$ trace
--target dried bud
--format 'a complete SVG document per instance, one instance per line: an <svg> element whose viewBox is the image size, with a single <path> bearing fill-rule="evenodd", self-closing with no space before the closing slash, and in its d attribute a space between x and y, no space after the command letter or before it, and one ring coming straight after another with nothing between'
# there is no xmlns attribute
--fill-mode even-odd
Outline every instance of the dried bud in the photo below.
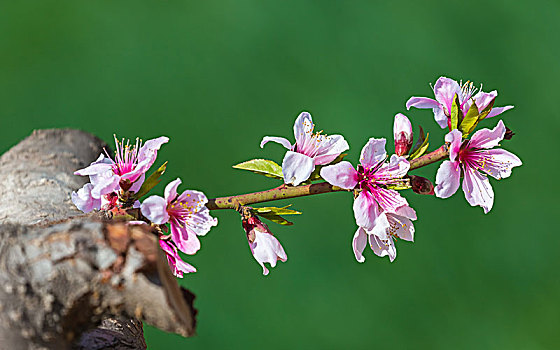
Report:
<svg viewBox="0 0 560 350"><path fill-rule="evenodd" d="M511 140L512 138L515 134L512 130L507 127L506 126L506 130L504 135L504 139L507 140Z"/></svg>
<svg viewBox="0 0 560 350"><path fill-rule="evenodd" d="M410 175L410 183L413 191L418 194L429 195L433 195L434 193L434 187L431 181L426 178L420 176Z"/></svg>
<svg viewBox="0 0 560 350"><path fill-rule="evenodd" d="M399 156L406 155L409 151L412 145L413 139L413 135L412 128L411 124L409 120L405 115L399 113L395 115L394 124L394 133L395 153Z"/></svg>
<svg viewBox="0 0 560 350"><path fill-rule="evenodd" d="M132 187L133 183L128 179L122 179L119 181L119 185L122 190L126 192L127 191Z"/></svg>

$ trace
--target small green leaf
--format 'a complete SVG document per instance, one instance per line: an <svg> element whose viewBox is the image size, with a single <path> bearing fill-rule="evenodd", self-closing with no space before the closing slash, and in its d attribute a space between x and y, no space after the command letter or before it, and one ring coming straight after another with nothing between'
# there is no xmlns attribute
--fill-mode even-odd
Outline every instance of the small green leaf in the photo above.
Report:
<svg viewBox="0 0 560 350"><path fill-rule="evenodd" d="M455 94L452 105L451 110L451 117L450 115L451 121L451 130L457 129L458 125L462 121L463 117L462 112L460 106L460 102L457 94Z"/></svg>
<svg viewBox="0 0 560 350"><path fill-rule="evenodd" d="M418 148L415 152L410 155L409 160L412 160L417 158L421 156L425 153L428 148L429 144L428 140L429 138L429 133L427 133L425 138L422 144Z"/></svg>
<svg viewBox="0 0 560 350"><path fill-rule="evenodd" d="M461 123L458 129L462 132L463 136L463 138L466 138L474 129L478 123L479 121L479 112L475 102L473 100L473 102L468 111L465 117Z"/></svg>
<svg viewBox="0 0 560 350"><path fill-rule="evenodd" d="M273 161L264 159L253 159L233 166L233 168L251 171L255 173L274 178L281 179L283 178L282 170L281 166Z"/></svg>
<svg viewBox="0 0 560 350"><path fill-rule="evenodd" d="M254 208L256 212L260 215L263 214L267 214L269 213L277 215L296 215L303 214L300 212L295 210L287 209L292 205L287 205L289 206L281 207L282 208L274 207L268 207Z"/></svg>
<svg viewBox="0 0 560 350"><path fill-rule="evenodd" d="M167 161L166 162L146 179L137 193L136 193L132 196L136 199L139 199L145 195L158 184L161 180L159 180L159 179L166 169Z"/></svg>
<svg viewBox="0 0 560 350"><path fill-rule="evenodd" d="M259 213L258 215L273 222L283 225L293 225L293 223L289 221L278 215L276 215L272 213Z"/></svg>
<svg viewBox="0 0 560 350"><path fill-rule="evenodd" d="M422 127L420 125L419 127L419 133L418 138L414 146L410 152L408 153L410 154L414 154L420 147L424 142L426 137L426 136Z"/></svg>

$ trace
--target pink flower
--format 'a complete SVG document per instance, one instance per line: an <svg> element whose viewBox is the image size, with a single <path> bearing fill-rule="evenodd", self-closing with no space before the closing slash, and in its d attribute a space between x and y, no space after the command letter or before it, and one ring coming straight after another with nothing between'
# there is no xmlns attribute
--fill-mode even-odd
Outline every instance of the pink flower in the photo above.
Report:
<svg viewBox="0 0 560 350"><path fill-rule="evenodd" d="M486 174L498 179L506 178L510 176L513 167L522 165L521 160L513 154L502 149L493 149L504 137L506 130L504 123L500 120L494 130L484 129L479 130L468 140L462 141L462 133L456 129L448 133L445 137L445 141L450 143L449 150L449 160L442 163L437 172L435 192L436 196L442 198L448 198L456 192L459 186L461 175L461 168L464 179L462 187L468 202L473 206L481 206L487 214L492 208L494 197L493 191Z"/></svg>
<svg viewBox="0 0 560 350"><path fill-rule="evenodd" d="M179 255L175 246L169 242L164 240L160 240L159 243L162 249L166 254L169 266L174 276L181 278L183 277L183 273L192 273L196 272L196 268L189 264L183 261Z"/></svg>
<svg viewBox="0 0 560 350"><path fill-rule="evenodd" d="M411 147L413 142L413 135L412 126L410 120L403 114L399 113L395 115L394 122L394 126L393 130L394 134L395 154L399 156L402 156L407 154Z"/></svg>
<svg viewBox="0 0 560 350"><path fill-rule="evenodd" d="M320 133L313 133L314 125L310 114L306 112L302 112L295 121L294 128L294 134L296 141L293 146L288 139L280 137L273 137L265 136L261 142L260 147L263 148L265 144L271 141L281 144L288 150L283 160L282 167L285 183L296 186L307 180L314 170L316 165L322 165L329 164L343 152L349 149L348 144L342 135L334 135L328 136Z"/></svg>
<svg viewBox="0 0 560 350"><path fill-rule="evenodd" d="M284 262L287 260L287 256L282 246L279 242L273 235L266 224L262 223L258 217L252 215L247 218L243 218L242 225L246 232L250 249L255 259L263 268L263 275L268 275L269 271L264 264L269 263L272 268L276 266L277 260Z"/></svg>
<svg viewBox="0 0 560 350"><path fill-rule="evenodd" d="M141 211L143 215L155 224L161 225L166 223L170 223L172 238L178 249L187 254L195 254L200 248L200 242L197 236L204 236L212 227L217 225L217 219L210 216L209 211L206 207L207 198L202 192L191 190L187 190L178 196L177 188L181 182L180 178L176 180L168 184L165 189L165 198L158 196L149 196L141 205Z"/></svg>
<svg viewBox="0 0 560 350"><path fill-rule="evenodd" d="M450 118L451 108L455 94L459 95L458 96L463 115L465 116L473 101L474 100L479 111L487 107L492 100L497 97L497 91L495 90L487 94L481 90L475 94L476 90L472 82L468 81L464 84L460 83L452 79L442 76L436 82L433 88L436 100L424 97L412 97L407 101L406 106L408 110L412 107L421 108L432 108L436 122L443 128L450 126ZM487 118L493 117L513 108L513 106L506 106L504 107L494 107L488 115Z"/></svg>
<svg viewBox="0 0 560 350"><path fill-rule="evenodd" d="M368 240L371 248L375 254L381 257L388 256L391 262L396 258L396 248L393 241L398 238L408 241L413 241L415 230L411 220L416 220L416 214L412 208L404 206L398 209L396 214L384 212L379 216L372 231L366 231L363 227L359 227L354 236L352 244L355 256L358 262L364 262L363 252Z"/></svg>
<svg viewBox="0 0 560 350"><path fill-rule="evenodd" d="M397 209L404 206L408 207L408 203L397 191L386 188L386 186L400 183L410 168L409 162L405 158L395 155L391 156L389 163L385 163L387 156L385 149L386 140L371 138L361 151L360 164L356 170L349 162L345 161L322 168L320 174L326 181L335 186L350 190L356 188L360 189L360 193L355 199L353 208L357 225L367 230L374 230L375 223L382 212L396 213Z"/></svg>
<svg viewBox="0 0 560 350"><path fill-rule="evenodd" d="M167 143L169 139L163 136L158 138L146 141L144 145L137 139L136 144L132 145L127 141L125 145L124 138L120 143L115 136L116 149L114 161L108 154L101 154L98 159L89 166L74 173L76 175L89 176L93 187L90 192L92 197L98 199L105 195L119 190L122 185L128 186L126 189L136 193L140 188L145 178L145 174L153 164L157 156L157 152L163 143Z"/></svg>

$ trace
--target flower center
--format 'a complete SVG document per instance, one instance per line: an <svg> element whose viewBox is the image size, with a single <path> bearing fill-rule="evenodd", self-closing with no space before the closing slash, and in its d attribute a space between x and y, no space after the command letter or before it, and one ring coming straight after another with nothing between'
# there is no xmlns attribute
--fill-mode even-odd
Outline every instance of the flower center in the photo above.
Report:
<svg viewBox="0 0 560 350"><path fill-rule="evenodd" d="M130 172L134 169L138 162L139 149L142 147L142 142L138 137L135 144L130 144L130 140L126 140L126 144L124 138L120 142L114 135L116 148L114 160L108 155L106 149L105 152L106 154L112 162L112 169L114 173L120 176Z"/></svg>

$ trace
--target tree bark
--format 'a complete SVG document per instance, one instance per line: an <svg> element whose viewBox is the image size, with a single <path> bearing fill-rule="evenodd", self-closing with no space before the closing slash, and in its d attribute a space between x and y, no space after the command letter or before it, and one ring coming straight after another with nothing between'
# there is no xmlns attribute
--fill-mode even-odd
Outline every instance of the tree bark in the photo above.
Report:
<svg viewBox="0 0 560 350"><path fill-rule="evenodd" d="M12 349L146 349L141 320L166 331L188 336L194 335L196 312L192 305L194 295L178 286L167 265L165 255L160 249L155 235L146 228L127 225L123 222L105 222L95 215L82 215L70 201L70 193L83 185L88 180L71 174L97 158L105 144L94 136L77 130L41 130L34 133L0 157L0 348Z"/></svg>

